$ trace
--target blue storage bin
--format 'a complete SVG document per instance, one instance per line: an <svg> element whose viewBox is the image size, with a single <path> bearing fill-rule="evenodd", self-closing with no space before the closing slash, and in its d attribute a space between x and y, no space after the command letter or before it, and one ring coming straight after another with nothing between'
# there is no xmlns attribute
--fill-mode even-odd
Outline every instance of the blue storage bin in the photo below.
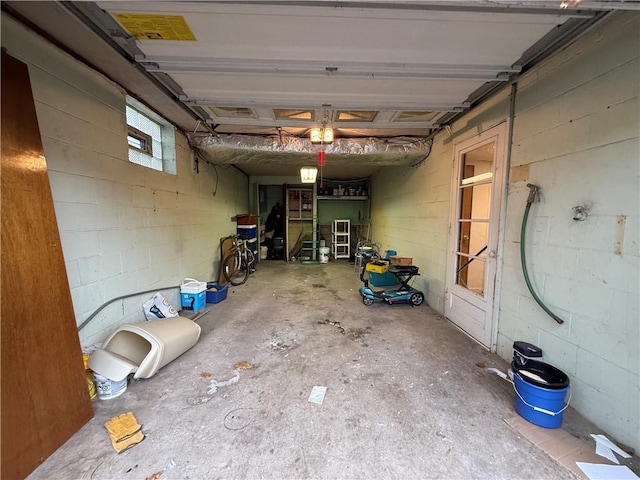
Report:
<svg viewBox="0 0 640 480"><path fill-rule="evenodd" d="M212 291L206 290L206 303L216 304L226 299L228 291L228 285L220 285L217 283L207 283L207 289L216 288L216 291Z"/></svg>
<svg viewBox="0 0 640 480"><path fill-rule="evenodd" d="M386 250L384 257L386 259L390 259L391 256L397 256L397 251L393 250Z"/></svg>

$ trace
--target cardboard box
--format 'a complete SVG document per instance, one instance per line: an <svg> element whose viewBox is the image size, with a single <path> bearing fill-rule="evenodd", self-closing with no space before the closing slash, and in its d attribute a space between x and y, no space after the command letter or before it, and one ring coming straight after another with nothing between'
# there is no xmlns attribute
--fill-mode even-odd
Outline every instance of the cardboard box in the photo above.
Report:
<svg viewBox="0 0 640 480"><path fill-rule="evenodd" d="M390 261L392 265L412 265L412 257L411 257L390 256Z"/></svg>

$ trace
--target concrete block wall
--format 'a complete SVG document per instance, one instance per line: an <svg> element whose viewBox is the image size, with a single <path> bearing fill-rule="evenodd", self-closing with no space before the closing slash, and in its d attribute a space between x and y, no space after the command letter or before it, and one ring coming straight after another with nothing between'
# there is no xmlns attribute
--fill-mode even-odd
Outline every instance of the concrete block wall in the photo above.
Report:
<svg viewBox="0 0 640 480"><path fill-rule="evenodd" d="M503 277L499 321L498 354L509 359L513 340L525 340L542 347L546 360L569 374L573 390L572 405L619 441L640 449L640 393L638 389L640 365L639 302L639 216L640 194L639 135L640 127L639 68L640 18L637 14L623 14L590 33L518 81L512 158L504 242ZM526 243L528 266L532 281L540 297L565 323L559 326L534 302L525 285L520 267L520 230L530 182L541 186L541 201L531 207ZM574 221L572 208L579 205L589 209L586 221Z"/></svg>
<svg viewBox="0 0 640 480"><path fill-rule="evenodd" d="M413 167L387 167L376 173L372 179L371 214L373 240L382 243L383 251L389 248L397 250L399 255L413 257L413 264L420 266L420 277L415 277L413 285L425 292L428 304L440 313L444 313L449 226L454 165L454 148L456 144L473 137L505 121L509 111L509 94L505 91L475 109L472 114L459 121L450 133L442 131L434 140L431 153L424 162Z"/></svg>
<svg viewBox="0 0 640 480"><path fill-rule="evenodd" d="M197 174L186 138L176 131L177 175L167 174L129 163L127 153L125 108L126 94L119 87L54 47L21 25L3 15L2 20L2 45L13 55L28 64L51 186L77 324L81 323L103 303L116 297L140 291L179 285L185 277L207 280L217 279L220 256L219 239L235 232L234 214L247 212L248 180L246 176L234 168L220 169L201 163ZM80 332L81 344L86 345L102 341L121 323L144 321L142 302L153 295L147 294L111 303ZM161 291L173 306L180 307L179 290L171 289Z"/></svg>
<svg viewBox="0 0 640 480"><path fill-rule="evenodd" d="M372 177L371 216L372 225L371 240L381 244L381 251L396 250L399 256L413 257L413 264L420 267L420 277L415 277L412 284L425 293L427 303L442 313L444 305L445 276L449 204L452 169L452 145L435 142L429 159L413 167L400 167L386 168Z"/></svg>
<svg viewBox="0 0 640 480"><path fill-rule="evenodd" d="M637 450L640 446L639 431L640 394L638 390L640 363L638 252L639 158L638 43L638 15L624 14L588 35L520 80L517 98L511 175L507 203L498 325L498 353L507 360L511 357L513 340L527 340L544 348L546 360L570 374L574 392L572 405L608 433ZM442 257L433 263L417 257L427 284L429 305L442 312L450 199L442 200L436 183L450 182L453 150L446 145L458 143L508 118L508 94L507 90L460 120L453 128L452 135L439 134L424 166L416 169L386 169L374 178L372 213L374 238L413 253L429 249ZM541 296L555 312L569 320L560 328L532 300L521 274L519 248L519 232L530 181L543 187L542 202L533 207L529 227L529 270ZM583 204L591 209L587 222L574 222L571 207ZM408 230L403 222L418 215L419 226ZM431 219L415 207L429 204ZM440 235L443 241L433 242Z"/></svg>
<svg viewBox="0 0 640 480"><path fill-rule="evenodd" d="M525 340L543 348L545 360L569 374L573 391L571 405L618 441L640 450L640 389L639 277L640 133L639 63L640 17L634 13L619 14L526 74L518 82L510 174L505 205L506 215L499 254L501 273L498 322L497 353L506 360L511 359L513 340ZM453 145L508 119L510 93L508 88L455 123L450 134L443 131L435 137L432 153L420 168L387 168L373 178L372 218L374 239L408 256L413 256L427 284L429 304L443 313L453 156ZM554 312L566 320L560 326L535 303L527 289L520 265L520 230L530 182L542 187L541 201L531 208L526 247L528 268L537 292ZM574 221L572 206L584 205L590 210L586 222Z"/></svg>

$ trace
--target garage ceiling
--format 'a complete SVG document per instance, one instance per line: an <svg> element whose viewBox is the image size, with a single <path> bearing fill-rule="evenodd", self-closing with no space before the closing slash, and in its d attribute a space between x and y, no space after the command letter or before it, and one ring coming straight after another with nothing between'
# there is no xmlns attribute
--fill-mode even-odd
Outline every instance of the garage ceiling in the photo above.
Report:
<svg viewBox="0 0 640 480"><path fill-rule="evenodd" d="M211 162L235 164L249 175L296 175L301 164L314 164L317 148L308 141L309 128L324 125L334 127L338 141L327 149L327 178L351 178L369 175L383 165L413 165L424 159L429 151L429 135L580 34L613 10L638 8L636 1L396 1L318 1L42 2L3 2L3 8L126 88L134 96L183 129Z"/></svg>

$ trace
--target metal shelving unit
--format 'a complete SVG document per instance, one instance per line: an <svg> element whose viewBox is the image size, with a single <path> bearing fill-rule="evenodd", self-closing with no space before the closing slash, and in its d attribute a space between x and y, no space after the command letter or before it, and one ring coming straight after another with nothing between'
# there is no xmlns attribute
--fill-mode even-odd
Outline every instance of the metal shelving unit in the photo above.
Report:
<svg viewBox="0 0 640 480"><path fill-rule="evenodd" d="M318 223L314 222L314 230L312 238L308 240L303 241L301 253L302 263L311 264L315 264L319 263L319 234L317 230L317 224Z"/></svg>

